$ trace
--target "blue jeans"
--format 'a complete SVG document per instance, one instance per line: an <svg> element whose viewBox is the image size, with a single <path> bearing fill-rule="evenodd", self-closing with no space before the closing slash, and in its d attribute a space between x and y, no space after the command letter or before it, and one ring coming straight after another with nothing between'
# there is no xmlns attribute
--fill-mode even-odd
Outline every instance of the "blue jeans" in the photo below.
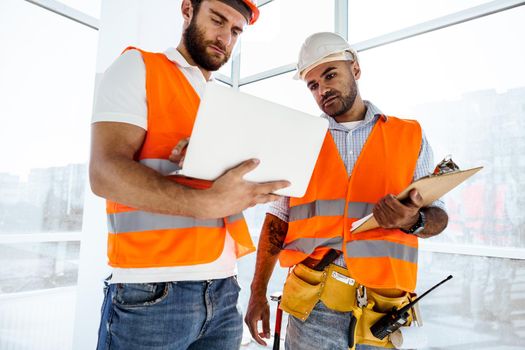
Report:
<svg viewBox="0 0 525 350"><path fill-rule="evenodd" d="M242 315L238 305L239 285L235 276L230 278L207 281L189 281L158 283L143 283L113 284L106 286L100 326L97 350L161 350L239 349L242 336Z"/></svg>
<svg viewBox="0 0 525 350"><path fill-rule="evenodd" d="M290 315L288 319L288 323L285 344L285 350L348 350L348 335L351 312L340 312L334 311L326 307L322 302L318 302L308 318L304 322ZM355 350L366 350L385 349L379 347L358 344Z"/></svg>

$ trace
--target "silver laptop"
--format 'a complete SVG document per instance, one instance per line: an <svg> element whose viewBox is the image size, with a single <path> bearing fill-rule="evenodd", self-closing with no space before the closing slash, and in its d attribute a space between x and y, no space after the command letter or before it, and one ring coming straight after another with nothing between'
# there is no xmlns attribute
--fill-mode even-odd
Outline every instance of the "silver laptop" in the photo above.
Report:
<svg viewBox="0 0 525 350"><path fill-rule="evenodd" d="M245 181L264 182L279 180L289 180L292 186L277 191L276 194L294 197L302 197L306 191L319 153L328 128L328 120L293 109L213 83L207 83L205 92L201 101L182 169L177 174L200 179L215 180L228 170L248 159L257 158L261 161L258 167L244 176Z"/></svg>

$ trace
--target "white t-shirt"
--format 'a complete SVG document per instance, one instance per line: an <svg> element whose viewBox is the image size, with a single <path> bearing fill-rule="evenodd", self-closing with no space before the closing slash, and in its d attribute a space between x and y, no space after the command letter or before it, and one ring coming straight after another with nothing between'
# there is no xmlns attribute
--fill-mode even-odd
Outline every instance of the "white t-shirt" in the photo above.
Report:
<svg viewBox="0 0 525 350"><path fill-rule="evenodd" d="M363 123L363 120L358 120L360 121L345 122L339 123L342 125L346 127L347 129L352 130L356 128Z"/></svg>
<svg viewBox="0 0 525 350"><path fill-rule="evenodd" d="M147 99L145 86L146 78L145 64L139 51L135 50L128 50L117 59L107 70L101 80L96 93L92 122L119 122L132 124L147 130ZM221 279L237 274L235 243L232 237L227 232L223 251L219 258L210 263L186 266L155 268L113 268L111 283L142 283L176 281ZM196 66L191 66L175 48L170 48L164 54L177 65L199 96L203 93L206 81L201 71Z"/></svg>

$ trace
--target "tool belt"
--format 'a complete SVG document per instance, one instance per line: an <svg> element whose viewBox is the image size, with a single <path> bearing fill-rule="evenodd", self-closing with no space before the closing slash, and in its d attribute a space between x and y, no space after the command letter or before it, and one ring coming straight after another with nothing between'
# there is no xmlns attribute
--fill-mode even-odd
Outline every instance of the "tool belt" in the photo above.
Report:
<svg viewBox="0 0 525 350"><path fill-rule="evenodd" d="M332 310L340 312L352 312L357 319L355 334L356 343L388 348L394 348L388 337L381 340L373 336L370 330L371 326L394 307L399 308L409 303L416 295L407 292L402 296L393 298L380 295L376 290L366 290L365 305L360 306L357 299L358 290L363 287L350 277L347 269L333 264L328 265L323 271L317 271L301 263L295 266L290 272L285 283L280 308L291 315L303 321L307 319L316 304L320 301ZM412 310L411 315L406 326L410 325L412 318Z"/></svg>

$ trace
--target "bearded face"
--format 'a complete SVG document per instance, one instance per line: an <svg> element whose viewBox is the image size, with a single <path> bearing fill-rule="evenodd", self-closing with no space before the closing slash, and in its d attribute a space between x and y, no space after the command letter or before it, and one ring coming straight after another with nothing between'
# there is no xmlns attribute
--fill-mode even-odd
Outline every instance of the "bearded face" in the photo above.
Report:
<svg viewBox="0 0 525 350"><path fill-rule="evenodd" d="M319 64L312 69L306 74L305 79L307 86L321 110L326 114L334 118L347 114L355 105L359 92L357 81L360 75L360 70L357 63L339 60L337 61L331 61Z"/></svg>
<svg viewBox="0 0 525 350"><path fill-rule="evenodd" d="M212 40L206 39L204 27L199 25L197 19L199 16L195 14L183 35L184 43L189 53L196 64L208 71L216 71L221 67L229 60L231 53L231 48L229 49L221 42L217 40Z"/></svg>
<svg viewBox="0 0 525 350"><path fill-rule="evenodd" d="M321 96L320 106L324 113L334 118L344 114L350 110L354 104L357 94L357 85L355 80L352 76L349 80L347 85L342 87L340 91L335 89L329 90Z"/></svg>

